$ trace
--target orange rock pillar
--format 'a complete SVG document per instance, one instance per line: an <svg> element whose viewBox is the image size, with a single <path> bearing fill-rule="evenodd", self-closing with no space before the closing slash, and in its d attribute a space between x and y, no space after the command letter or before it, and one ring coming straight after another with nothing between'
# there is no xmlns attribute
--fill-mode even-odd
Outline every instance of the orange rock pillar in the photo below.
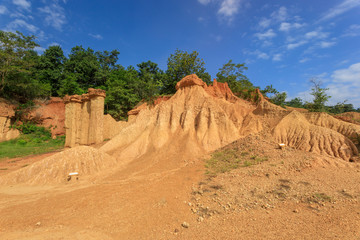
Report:
<svg viewBox="0 0 360 240"><path fill-rule="evenodd" d="M87 94L80 95L66 96L64 97L65 107L65 126L66 134L65 147L72 147L80 145L88 145L95 144L103 142L104 114L104 100L106 95L104 90L99 89L95 89L89 88Z"/></svg>
<svg viewBox="0 0 360 240"><path fill-rule="evenodd" d="M81 122L81 107L82 105L81 96L77 95L72 95L74 96L68 96L64 97L65 107L65 133L66 131L65 147L73 147L79 144L79 138Z"/></svg>
<svg viewBox="0 0 360 240"><path fill-rule="evenodd" d="M95 144L102 143L104 139L103 137L104 119L104 109L105 91L100 89L92 89L90 88L88 93L90 98L90 114L89 129L89 133L88 144Z"/></svg>

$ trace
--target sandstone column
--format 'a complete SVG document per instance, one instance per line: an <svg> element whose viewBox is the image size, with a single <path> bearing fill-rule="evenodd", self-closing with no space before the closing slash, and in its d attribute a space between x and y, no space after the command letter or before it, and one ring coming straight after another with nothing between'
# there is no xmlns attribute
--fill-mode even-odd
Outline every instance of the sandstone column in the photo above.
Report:
<svg viewBox="0 0 360 240"><path fill-rule="evenodd" d="M104 90L98 89L94 89L90 88L89 87L88 92L90 99L90 112L89 133L89 138L88 143L90 144L94 144L101 143L103 142L103 138L104 116L104 101L106 94Z"/></svg>
<svg viewBox="0 0 360 240"><path fill-rule="evenodd" d="M91 109L90 108L90 101L89 96L88 94L84 94L80 97L82 97L81 116L81 127L80 125L81 130L80 137L80 142L79 140L80 145L89 145L89 139L88 141L89 131L90 113Z"/></svg>
<svg viewBox="0 0 360 240"><path fill-rule="evenodd" d="M82 106L81 96L77 95L72 95L74 96L66 96L64 97L65 107L65 128L66 134L65 147L73 147L79 144L79 134L80 130L78 129L81 124L80 125L81 111L81 104Z"/></svg>

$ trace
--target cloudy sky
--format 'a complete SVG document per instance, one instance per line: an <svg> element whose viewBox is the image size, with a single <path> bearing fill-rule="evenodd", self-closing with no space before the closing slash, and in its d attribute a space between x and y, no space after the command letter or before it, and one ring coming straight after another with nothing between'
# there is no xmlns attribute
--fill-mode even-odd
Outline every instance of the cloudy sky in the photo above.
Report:
<svg viewBox="0 0 360 240"><path fill-rule="evenodd" d="M263 87L270 84L280 91L286 91L290 99L298 96L309 101L310 78L317 78L323 82L323 87L329 88L328 94L332 95L330 104L346 101L360 108L360 0L295 0L291 1L285 0L272 1L258 0L152 0L91 1L77 0L1 0L0 5L0 29L7 31L19 31L37 36L37 40L41 47L37 49L39 53L51 45L60 45L67 55L76 44L96 50L111 50L116 49L120 51L119 64L126 66L133 65L149 60L158 63L161 68L165 70L168 56L178 48L182 50L191 51L196 50L205 61L207 70L214 78L219 68L230 59L237 63L245 62L249 69L246 74L255 85Z"/></svg>

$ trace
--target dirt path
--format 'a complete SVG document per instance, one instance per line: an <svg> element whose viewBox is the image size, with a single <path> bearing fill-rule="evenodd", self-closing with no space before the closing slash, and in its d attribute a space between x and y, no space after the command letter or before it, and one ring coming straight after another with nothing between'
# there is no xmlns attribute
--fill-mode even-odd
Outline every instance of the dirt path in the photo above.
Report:
<svg viewBox="0 0 360 240"><path fill-rule="evenodd" d="M163 239L360 239L360 168L358 163L348 166L316 165L294 171L292 163L281 165L277 159L247 168L241 168L208 181L204 173L203 161L171 155L157 159L152 155L131 162L123 169L101 181L92 183L36 187L22 186L0 187L0 239ZM326 193L332 200L322 199L312 202L307 199L315 193ZM279 199L273 191L282 185L285 190ZM205 214L204 219L198 219L205 210L209 213L214 210L214 214ZM202 194L196 193L201 184L204 190ZM189 228L181 227L182 222L188 222ZM236 203L235 196L239 199Z"/></svg>

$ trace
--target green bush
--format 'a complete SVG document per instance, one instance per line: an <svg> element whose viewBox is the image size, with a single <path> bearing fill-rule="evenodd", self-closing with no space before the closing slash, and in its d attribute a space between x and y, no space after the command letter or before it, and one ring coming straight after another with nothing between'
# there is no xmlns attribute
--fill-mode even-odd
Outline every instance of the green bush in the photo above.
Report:
<svg viewBox="0 0 360 240"><path fill-rule="evenodd" d="M26 145L27 143L27 141L23 139L21 139L17 141L18 144L22 146Z"/></svg>
<svg viewBox="0 0 360 240"><path fill-rule="evenodd" d="M26 122L21 125L15 125L15 128L22 132L22 134L28 135L30 134L34 136L34 139L40 139L43 141L45 141L51 138L51 134L50 130L45 128L45 127L36 126L36 125L30 122Z"/></svg>

